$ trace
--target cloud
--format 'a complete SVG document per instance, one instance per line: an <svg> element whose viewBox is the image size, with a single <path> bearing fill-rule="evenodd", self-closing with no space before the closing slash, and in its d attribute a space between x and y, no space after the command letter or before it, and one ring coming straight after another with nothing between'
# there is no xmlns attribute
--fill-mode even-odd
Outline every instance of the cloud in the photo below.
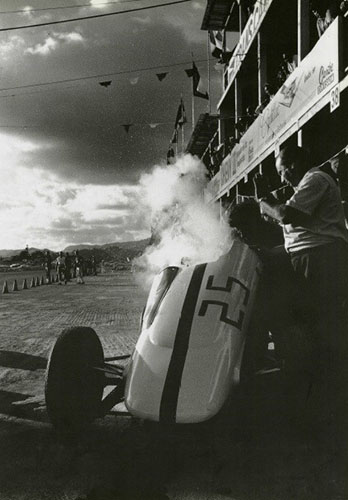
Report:
<svg viewBox="0 0 348 500"><path fill-rule="evenodd" d="M67 182L39 168L30 169L12 164L0 164L0 184L2 188L2 197L0 215L0 248L23 248L26 244L40 248L48 247L56 251L72 243L80 243L99 244L124 240L129 231L133 233L132 239L147 237L150 231L147 223L137 209L136 199L139 194L139 187L113 185L105 186L88 184L83 186L73 182Z"/></svg>
<svg viewBox="0 0 348 500"><path fill-rule="evenodd" d="M136 23L142 24L143 25L147 25L151 24L151 18L148 16L144 17L140 17L136 16L137 17L132 17L132 20Z"/></svg>
<svg viewBox="0 0 348 500"><path fill-rule="evenodd" d="M28 47L25 51L25 53L33 54L33 55L37 54L42 55L47 55L51 52L56 49L58 45L58 41L52 37L50 36L46 38L46 40L42 43L37 44L33 47Z"/></svg>
<svg viewBox="0 0 348 500"><path fill-rule="evenodd" d="M22 50L23 49L25 45L25 41L23 37L16 35L8 36L10 37L6 40L1 42L0 45L0 56L2 60L2 62L6 61L12 57L13 53L14 52L20 49Z"/></svg>
<svg viewBox="0 0 348 500"><path fill-rule="evenodd" d="M106 8L111 5L110 4L110 3L105 0L90 0L90 4L92 7L100 9L101 8Z"/></svg>
<svg viewBox="0 0 348 500"><path fill-rule="evenodd" d="M37 54L45 56L54 51L63 43L75 43L80 42L80 43L85 41L84 37L78 32L65 32L61 33L55 33L51 34L47 37L43 43L39 43L32 47L28 47L25 52L33 55Z"/></svg>

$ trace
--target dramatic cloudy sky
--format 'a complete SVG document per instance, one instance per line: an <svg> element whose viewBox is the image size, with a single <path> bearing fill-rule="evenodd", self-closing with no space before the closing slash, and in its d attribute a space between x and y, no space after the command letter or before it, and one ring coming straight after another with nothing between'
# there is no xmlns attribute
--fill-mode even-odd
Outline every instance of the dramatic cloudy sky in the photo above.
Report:
<svg viewBox="0 0 348 500"><path fill-rule="evenodd" d="M191 83L184 71L192 53L203 79L207 83L207 33L200 30L206 0L192 0L186 3L119 15L19 30L0 31L0 248L21 248L26 245L59 249L70 243L103 243L148 237L149 227L139 207L139 178L143 172L150 172L154 165L164 163L181 93L184 99L189 122L191 118ZM137 8L164 2L160 0L31 0L2 0L0 6L0 29ZM221 72L211 64L212 109L214 112L221 87ZM207 101L195 98L195 115L207 111ZM168 72L167 77L160 83L155 73ZM133 124L128 133L122 128L123 124ZM110 80L112 85L104 87L98 83ZM188 123L185 133L188 140L191 127Z"/></svg>

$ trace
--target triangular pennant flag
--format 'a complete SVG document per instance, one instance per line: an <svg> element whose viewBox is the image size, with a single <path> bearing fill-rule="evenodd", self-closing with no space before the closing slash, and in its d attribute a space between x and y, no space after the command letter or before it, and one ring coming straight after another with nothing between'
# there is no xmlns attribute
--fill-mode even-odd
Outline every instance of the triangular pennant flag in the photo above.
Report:
<svg viewBox="0 0 348 500"><path fill-rule="evenodd" d="M139 76L137 77L133 77L129 79L129 80L131 84L131 85L135 85L137 84L139 80Z"/></svg>
<svg viewBox="0 0 348 500"><path fill-rule="evenodd" d="M193 79L193 95L204 99L209 99L209 96L207 92L203 90L200 75L198 69L195 64L196 63L192 62L192 66L191 75ZM185 70L188 76L190 76L187 70Z"/></svg>
<svg viewBox="0 0 348 500"><path fill-rule="evenodd" d="M99 86L100 85L106 88L107 87L111 85L112 81L102 81L104 82L99 82Z"/></svg>
<svg viewBox="0 0 348 500"><path fill-rule="evenodd" d="M175 128L176 130L178 126L180 127L185 123L187 122L185 109L184 104L182 99L182 97L179 105L175 122Z"/></svg>
<svg viewBox="0 0 348 500"><path fill-rule="evenodd" d="M127 133L128 133L130 128L133 124L123 124L122 126L126 132Z"/></svg>
<svg viewBox="0 0 348 500"><path fill-rule="evenodd" d="M193 69L191 68L187 68L189 69L185 69L185 71L188 77L192 77L193 75Z"/></svg>
<svg viewBox="0 0 348 500"><path fill-rule="evenodd" d="M159 124L160 123L149 123L150 128L155 129Z"/></svg>
<svg viewBox="0 0 348 500"><path fill-rule="evenodd" d="M156 75L159 81L161 81L167 76L168 72L163 72L165 73L156 73Z"/></svg>

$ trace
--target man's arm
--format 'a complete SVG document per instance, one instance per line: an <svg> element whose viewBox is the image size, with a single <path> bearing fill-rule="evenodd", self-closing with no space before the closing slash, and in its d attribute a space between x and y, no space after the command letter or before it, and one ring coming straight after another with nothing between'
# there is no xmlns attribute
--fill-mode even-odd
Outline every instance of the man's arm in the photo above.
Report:
<svg viewBox="0 0 348 500"><path fill-rule="evenodd" d="M261 213L267 215L281 224L292 224L298 226L307 226L311 220L311 216L308 215L303 212L285 204L280 204L272 194L270 194L259 200L260 204Z"/></svg>

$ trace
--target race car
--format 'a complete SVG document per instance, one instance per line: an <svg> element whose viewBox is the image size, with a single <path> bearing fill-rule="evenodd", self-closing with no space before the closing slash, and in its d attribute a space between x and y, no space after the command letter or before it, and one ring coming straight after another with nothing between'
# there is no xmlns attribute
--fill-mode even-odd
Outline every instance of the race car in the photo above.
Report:
<svg viewBox="0 0 348 500"><path fill-rule="evenodd" d="M197 423L211 419L221 410L232 391L239 384L245 344L262 267L261 261L256 253L240 240L235 239L229 252L215 261L184 267L168 267L156 276L153 282L142 317L139 337L132 354L105 358L100 340L92 328L85 327L69 328L60 335L51 352L47 368L45 393L47 410L51 422L59 429L74 429L105 415L120 402L124 402L128 412L133 416L152 421L173 424ZM115 386L104 396L106 386Z"/></svg>

